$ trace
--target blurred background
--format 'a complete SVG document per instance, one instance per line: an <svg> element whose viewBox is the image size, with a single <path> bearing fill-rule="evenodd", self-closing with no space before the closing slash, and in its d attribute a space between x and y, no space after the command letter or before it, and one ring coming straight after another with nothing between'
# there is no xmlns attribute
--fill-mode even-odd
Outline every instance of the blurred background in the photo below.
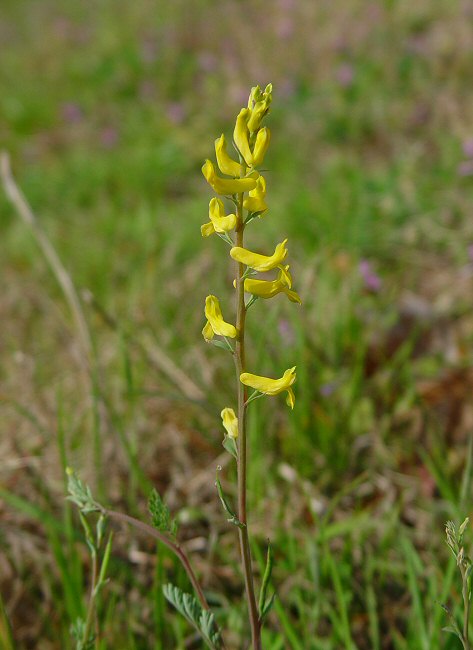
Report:
<svg viewBox="0 0 473 650"><path fill-rule="evenodd" d="M262 565L267 537L275 548L274 587L279 594L263 640L267 649L455 649L459 643L441 631L446 616L438 603L459 604L454 558L449 559L442 528L448 517L460 522L472 509L468 448L473 422L472 395L473 183L473 7L469 1L261 0L98 0L93 3L2 0L0 11L0 141L10 155L14 175L80 294L92 344L92 377L86 372L87 355L62 292L30 230L0 192L2 270L0 360L0 588L19 648L71 648L69 625L83 612L88 578L88 558L76 512L65 503L64 466L72 464L102 502L145 519L148 491L155 486L181 521L181 532L205 585L232 613L222 621L232 629L234 648L242 648L246 632L235 532L226 522L214 492L215 466L221 463L226 493L235 495L235 471L221 448L220 410L234 401L234 372L227 356L202 342L203 304L208 292L220 296L224 314L231 314L232 273L224 243L200 238L211 195L199 169L222 131L230 139L234 120L252 85L273 83L274 99L267 121L273 140L266 158L269 212L247 229L250 247L267 253L287 236L294 284L304 303L299 309L281 297L251 307L248 328L250 370L273 377L297 363L296 409L289 414L282 398L259 400L251 407L249 497L255 556ZM116 528L110 578L100 606L101 648L182 648L190 630L172 617L159 589L170 578L186 588L187 582L170 555L129 530Z"/></svg>

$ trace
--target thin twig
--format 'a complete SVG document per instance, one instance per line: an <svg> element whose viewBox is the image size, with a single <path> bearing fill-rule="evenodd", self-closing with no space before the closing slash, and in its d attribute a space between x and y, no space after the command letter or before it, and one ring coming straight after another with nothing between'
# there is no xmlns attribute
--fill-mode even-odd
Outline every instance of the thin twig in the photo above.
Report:
<svg viewBox="0 0 473 650"><path fill-rule="evenodd" d="M149 333L143 333L139 338L126 331L127 338L135 345L140 348L147 358L151 365L166 375L169 379L185 396L189 400L199 402L205 400L205 395L201 388L195 384L193 380L180 368L173 361L153 340ZM100 316L108 327L115 331L120 331L120 326L118 322L97 300L89 289L83 289L82 294L83 300L90 305Z"/></svg>
<svg viewBox="0 0 473 650"><path fill-rule="evenodd" d="M465 568L461 564L460 568L462 577L462 593L464 605L463 635L463 639L465 650L470 650L469 635L469 627L470 605L470 601L468 580Z"/></svg>
<svg viewBox="0 0 473 650"><path fill-rule="evenodd" d="M88 643L94 620L95 610L95 601L98 571L97 568L97 554L95 550L92 555L91 581L89 601L87 612L86 621L82 640L85 648Z"/></svg>
<svg viewBox="0 0 473 650"><path fill-rule="evenodd" d="M164 544L170 550L178 557L184 568L195 591L200 603L204 609L209 610L210 608L187 555L179 543L173 541L168 537L156 529L149 525L124 513L103 508L102 511L103 514L114 520L127 523L131 525Z"/></svg>
<svg viewBox="0 0 473 650"><path fill-rule="evenodd" d="M71 278L61 261L56 251L45 234L24 195L16 183L12 175L9 154L3 150L0 155L0 175L8 198L23 221L31 230L35 239L60 286L71 311L89 367L92 353L91 338L79 298Z"/></svg>

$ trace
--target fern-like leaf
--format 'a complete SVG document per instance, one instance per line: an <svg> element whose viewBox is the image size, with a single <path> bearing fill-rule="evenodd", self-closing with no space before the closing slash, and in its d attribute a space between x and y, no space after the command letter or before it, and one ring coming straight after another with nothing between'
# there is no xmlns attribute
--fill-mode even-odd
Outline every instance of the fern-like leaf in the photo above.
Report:
<svg viewBox="0 0 473 650"><path fill-rule="evenodd" d="M68 467L66 470L67 476L67 488L69 493L68 500L76 504L82 513L85 514L92 512L97 512L102 510L100 504L95 501L88 485L84 484L78 477L72 469Z"/></svg>
<svg viewBox="0 0 473 650"><path fill-rule="evenodd" d="M174 538L177 536L177 523L171 516L169 509L162 499L158 492L154 488L149 496L148 507L150 513L153 526L159 531L170 534Z"/></svg>
<svg viewBox="0 0 473 650"><path fill-rule="evenodd" d="M182 591L177 587L171 584L167 584L163 586L163 593L166 598L188 621L191 625L195 627L211 650L221 650L222 646L222 639L220 630L217 625L213 613L203 609L197 600L191 595Z"/></svg>

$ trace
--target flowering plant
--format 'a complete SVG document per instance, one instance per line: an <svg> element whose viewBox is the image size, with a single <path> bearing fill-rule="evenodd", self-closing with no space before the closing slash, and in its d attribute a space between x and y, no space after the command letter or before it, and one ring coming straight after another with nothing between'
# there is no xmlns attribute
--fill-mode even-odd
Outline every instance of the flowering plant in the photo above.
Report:
<svg viewBox="0 0 473 650"><path fill-rule="evenodd" d="M259 171L270 143L270 129L260 124L270 109L272 98L272 87L270 83L263 92L258 85L251 90L247 107L241 109L236 119L233 137L237 160L229 155L224 134L215 141L215 151L218 169L223 176L219 175L211 161L207 159L202 168L203 175L214 191L225 198L231 207L229 215L221 198L212 198L209 205L209 221L200 228L204 237L216 234L231 246L230 256L236 263L236 277L234 284L236 295L236 325L224 321L218 298L213 295L207 296L205 303L206 322L203 331L204 339L231 352L235 362L237 385L237 413L227 405L221 414L225 431L224 446L236 458L238 483L238 509L230 520L238 526L242 566L244 574L253 650L261 649L261 626L271 604L265 597L272 563L270 552L258 606L256 600L247 518L247 444L246 416L249 403L258 397L287 392L286 403L293 409L295 397L292 387L296 379L295 367L286 370L279 380L247 372L245 349L245 325L247 312L258 298L269 299L281 293L286 295L290 301L300 303L300 298L292 288L292 279L288 265L284 263L288 253L286 239L277 244L272 254L266 255L251 251L244 246L245 228L257 218L261 219L267 213L266 192L266 180ZM257 279L253 277L258 273L265 274L278 269L277 279ZM223 497L224 507L229 510L228 501ZM248 396L248 387L255 391Z"/></svg>
<svg viewBox="0 0 473 650"><path fill-rule="evenodd" d="M218 297L212 294L206 297L204 311L206 320L202 332L205 341L230 352L234 360L237 384L236 412L230 405L220 410L224 432L223 446L235 458L237 465L238 503L235 513L217 477L216 484L219 497L231 523L237 526L253 650L261 650L261 628L275 598L267 596L273 563L271 547L268 548L267 561L257 601L253 574L247 515L247 442L246 419L248 405L258 397L286 392L286 403L294 409L295 397L292 387L296 380L296 367L286 369L280 378L275 379L248 372L245 355L245 325L247 312L259 298L270 299L282 293L292 302L301 303L299 296L292 288L292 278L287 263L287 238L277 244L272 254L266 255L251 251L244 246L245 228L257 218L261 219L268 211L266 200L266 181L259 171L270 143L270 130L260 125L269 110L272 99L272 86L268 85L263 92L259 86L252 88L247 107L242 109L236 118L233 139L237 160L228 153L225 136L221 135L214 143L218 170L209 159L202 166L203 175L214 191L223 198L212 197L209 206L209 221L201 226L201 235L207 237L216 234L230 246L230 257L236 263L235 292L235 324L225 321ZM178 587L168 584L163 587L165 597L196 629L209 648L219 650L225 647L224 638L185 550L178 541L178 524L155 489L148 500L152 526L126 514L105 508L93 498L89 488L69 469L68 474L69 497L79 508L92 558L91 592L86 617L75 622L73 633L77 641L77 650L91 647L97 641L96 598L103 585L111 547L110 537L99 568L98 556L106 520L110 519L131 525L156 539L174 553L186 572L195 594L184 593ZM99 513L99 532L95 542L84 516L92 512ZM277 277L272 279L256 278L257 273L266 274L277 270ZM224 199L232 209L227 215Z"/></svg>

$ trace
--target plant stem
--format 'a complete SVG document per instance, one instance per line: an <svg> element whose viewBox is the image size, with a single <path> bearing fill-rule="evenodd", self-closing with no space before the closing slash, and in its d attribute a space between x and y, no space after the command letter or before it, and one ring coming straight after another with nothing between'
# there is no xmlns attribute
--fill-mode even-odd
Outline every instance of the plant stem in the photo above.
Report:
<svg viewBox="0 0 473 650"><path fill-rule="evenodd" d="M463 583L462 588L462 593L464 604L463 638L465 650L470 650L469 635L469 626L470 604L468 584L468 580L466 576L466 572L464 568L461 569Z"/></svg>
<svg viewBox="0 0 473 650"><path fill-rule="evenodd" d="M83 640L84 647L87 647L93 623L94 612L95 606L96 588L97 580L97 553L93 551L92 556L91 583L89 601L88 606L85 626L84 631Z"/></svg>
<svg viewBox="0 0 473 650"><path fill-rule="evenodd" d="M247 448L246 427L247 389L240 381L240 374L245 371L245 325L246 309L244 301L244 275L245 269L243 263L238 263L238 267L236 287L237 293L237 315L236 322L237 336L234 355L238 390L238 425L239 429L237 469L238 477L238 519L243 525L239 530L240 547L251 630L253 650L261 650L261 627L256 603L250 546L248 533L246 504ZM236 246L243 247L244 222L243 217L243 193L238 196L237 211ZM242 167L242 175L244 175L244 167Z"/></svg>
<svg viewBox="0 0 473 650"><path fill-rule="evenodd" d="M195 591L201 606L206 610L211 610L200 585L194 572L189 559L181 546L156 529L149 525L124 513L106 509L103 509L103 514L118 521L125 522L148 534L162 543L178 557L184 568Z"/></svg>

